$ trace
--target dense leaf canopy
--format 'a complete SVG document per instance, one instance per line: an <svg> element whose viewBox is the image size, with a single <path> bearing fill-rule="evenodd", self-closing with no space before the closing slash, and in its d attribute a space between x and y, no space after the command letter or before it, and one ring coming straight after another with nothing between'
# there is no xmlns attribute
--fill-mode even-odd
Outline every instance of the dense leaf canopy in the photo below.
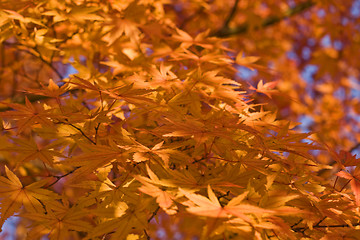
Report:
<svg viewBox="0 0 360 240"><path fill-rule="evenodd" d="M356 0L336 1L206 0L24 0L12 1L2 0L0 6L0 226L17 215L15 225L18 239L106 239L360 239L360 163L355 154L359 149L360 133L360 105L359 62L356 56L360 55L360 2ZM2 236L9 234L4 226Z"/></svg>

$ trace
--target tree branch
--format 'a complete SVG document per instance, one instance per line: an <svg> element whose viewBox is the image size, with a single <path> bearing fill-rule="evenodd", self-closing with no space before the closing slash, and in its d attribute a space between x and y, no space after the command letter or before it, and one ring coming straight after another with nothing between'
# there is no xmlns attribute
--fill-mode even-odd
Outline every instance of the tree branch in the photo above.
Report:
<svg viewBox="0 0 360 240"><path fill-rule="evenodd" d="M225 28L228 28L228 26L231 21L234 17L237 9L237 7L239 0L235 0L234 6L233 7L229 15L225 21L223 26L223 30Z"/></svg>
<svg viewBox="0 0 360 240"><path fill-rule="evenodd" d="M313 228L347 228L351 226L347 224L340 224L338 225L317 225L319 226L314 225ZM297 232L301 232L309 228L305 227L299 227L297 228L292 228L293 231ZM353 224L352 226L360 226L360 223L355 223L357 224Z"/></svg>
<svg viewBox="0 0 360 240"><path fill-rule="evenodd" d="M67 124L79 131L83 136L93 144L96 145L96 142L94 141L83 132L82 129L70 123L64 123Z"/></svg>
<svg viewBox="0 0 360 240"><path fill-rule="evenodd" d="M17 48L18 51L24 52L29 54L38 59L50 68L60 79L60 80L64 79L63 75L52 65L52 62L49 62L45 59L43 57L39 51L36 45L34 48L32 48L38 55L35 54L27 49L25 49ZM3 45L8 46L22 46L27 48L29 46L24 45L20 43L9 43L5 41L4 43L3 41Z"/></svg>
<svg viewBox="0 0 360 240"><path fill-rule="evenodd" d="M156 216L158 211L159 211L160 207L159 205L152 214L147 221L148 221L149 224L151 220Z"/></svg>
<svg viewBox="0 0 360 240"><path fill-rule="evenodd" d="M74 171L78 169L81 167L75 167L74 169L67 173L63 175L59 176L51 176L57 179L54 181L54 182L44 188L48 188L54 185L60 180L65 177L73 173L74 172L76 172Z"/></svg>
<svg viewBox="0 0 360 240"><path fill-rule="evenodd" d="M271 16L263 20L263 21L260 25L260 26L255 27L255 31L256 30L270 26L275 24L283 20L293 16L299 14L315 5L315 2L309 0L292 8L286 11L280 16ZM213 34L211 35L214 36L223 38L246 33L249 31L250 26L248 23L244 23L234 28L230 28L226 25L219 30Z"/></svg>

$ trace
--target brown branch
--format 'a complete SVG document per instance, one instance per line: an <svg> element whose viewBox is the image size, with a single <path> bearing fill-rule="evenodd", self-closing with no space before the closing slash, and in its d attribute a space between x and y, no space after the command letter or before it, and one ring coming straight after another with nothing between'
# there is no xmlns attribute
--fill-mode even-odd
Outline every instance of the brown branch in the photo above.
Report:
<svg viewBox="0 0 360 240"><path fill-rule="evenodd" d="M350 225L346 224L339 224L337 225L314 225L313 228L347 228L351 227ZM292 230L296 232L300 232L304 231L308 229L308 227L300 227L296 228L292 228ZM357 224L352 224L352 226L360 226L360 223L355 223Z"/></svg>
<svg viewBox="0 0 360 240"><path fill-rule="evenodd" d="M24 52L29 54L36 58L37 58L46 65L52 69L55 74L62 80L64 78L60 72L52 65L52 62L49 62L43 58L36 45L33 49L37 54L34 53L27 49L25 49L17 48L18 51ZM12 46L16 46L29 47L20 43L13 43L3 42L3 45Z"/></svg>
<svg viewBox="0 0 360 240"><path fill-rule="evenodd" d="M44 188L48 188L54 185L60 180L65 177L73 173L74 172L76 172L74 171L78 169L81 167L75 167L74 169L67 173L63 175L59 176L51 176L57 179L54 181L54 182Z"/></svg>
<svg viewBox="0 0 360 240"><path fill-rule="evenodd" d="M344 189L353 179L349 179L339 191L340 192L342 192Z"/></svg>
<svg viewBox="0 0 360 240"><path fill-rule="evenodd" d="M150 240L151 239L146 230L145 228L144 230L143 230L147 240Z"/></svg>
<svg viewBox="0 0 360 240"><path fill-rule="evenodd" d="M37 47L37 45L34 49L38 54L39 55L38 58L49 67L57 74L61 81L62 79L63 81L64 77L52 64L52 62L50 62L44 59ZM35 55L33 54L33 56L37 56ZM31 52L30 53L31 55Z"/></svg>
<svg viewBox="0 0 360 240"><path fill-rule="evenodd" d="M228 28L228 26L231 21L234 17L237 9L237 7L239 0L235 0L234 6L233 7L230 13L226 19L223 26L224 30L226 28Z"/></svg>
<svg viewBox="0 0 360 240"><path fill-rule="evenodd" d="M151 220L156 216L158 211L159 211L160 207L158 206L152 214L147 221L148 221L149 224Z"/></svg>
<svg viewBox="0 0 360 240"><path fill-rule="evenodd" d="M316 227L320 226L320 224L328 217L326 216L322 218L318 223L313 226Z"/></svg>
<svg viewBox="0 0 360 240"><path fill-rule="evenodd" d="M280 16L271 16L263 20L263 22L258 26L254 28L256 30L270 26L280 22L281 21L288 18L301 13L315 5L315 2L309 0L305 2L287 10ZM230 37L230 36L243 34L248 32L250 28L250 24L246 23L245 23L233 28L230 28L226 25L216 32L212 34L212 36L221 37L221 38Z"/></svg>
<svg viewBox="0 0 360 240"><path fill-rule="evenodd" d="M70 123L64 123L67 124L79 131L83 136L93 144L96 145L96 142L95 142L82 131L82 129Z"/></svg>

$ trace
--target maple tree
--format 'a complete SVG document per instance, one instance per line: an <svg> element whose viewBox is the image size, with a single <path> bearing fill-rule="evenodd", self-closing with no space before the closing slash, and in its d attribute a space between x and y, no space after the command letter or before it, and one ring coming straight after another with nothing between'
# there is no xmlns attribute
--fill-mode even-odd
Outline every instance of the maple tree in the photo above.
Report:
<svg viewBox="0 0 360 240"><path fill-rule="evenodd" d="M0 129L0 155L1 165L0 188L0 225L13 216L17 216L16 226L18 239L156 239L360 239L360 165L356 153L360 142L359 63L355 57L359 50L359 1L296 1L244 0L225 1L105 0L21 0L0 2Z"/></svg>

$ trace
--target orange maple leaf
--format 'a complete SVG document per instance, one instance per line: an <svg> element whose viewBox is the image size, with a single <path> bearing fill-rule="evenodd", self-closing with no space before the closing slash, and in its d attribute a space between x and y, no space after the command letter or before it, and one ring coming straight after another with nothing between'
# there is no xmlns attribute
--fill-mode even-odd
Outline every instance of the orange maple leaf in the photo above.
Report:
<svg viewBox="0 0 360 240"><path fill-rule="evenodd" d="M25 92L32 94L56 98L59 104L59 96L60 96L68 91L68 89L69 85L67 83L60 87L51 79L49 81L49 85L46 87L42 85L42 87L45 89L25 89Z"/></svg>
<svg viewBox="0 0 360 240"><path fill-rule="evenodd" d="M29 213L21 214L21 216L36 222L35 226L29 231L28 236L29 239L37 239L45 234L49 234L50 239L58 240L67 239L71 239L71 231L90 232L93 228L89 222L84 221L84 217L89 213L83 210L79 205L71 207L62 204L54 200L51 204L47 204L46 214L37 212L35 213Z"/></svg>
<svg viewBox="0 0 360 240"><path fill-rule="evenodd" d="M20 210L23 205L28 212L44 212L43 203L44 199L46 201L58 198L56 194L48 190L41 188L43 186L48 183L48 180L46 179L36 182L24 187L17 176L5 166L5 171L7 178L0 176L0 211L1 215L0 222L0 226L2 226L5 220L13 215Z"/></svg>
<svg viewBox="0 0 360 240"><path fill-rule="evenodd" d="M12 145L14 146L8 146L4 148L0 148L0 151L15 152L19 154L20 154L18 159L17 166L25 162L28 162L32 160L39 159L43 162L51 166L53 165L53 160L55 156L58 157L66 157L54 149L52 149L56 146L54 144L50 144L46 146L41 146L35 142L33 138L27 139L20 139L13 138L12 140L14 144Z"/></svg>
<svg viewBox="0 0 360 240"><path fill-rule="evenodd" d="M240 204L246 197L248 192L244 192L244 193L232 199L226 206L222 207L219 201L209 185L208 186L208 194L209 198L183 190L184 189L179 189L194 205L189 205L190 207L186 210L191 213L202 216L217 218L229 218L233 216L239 217L247 222L252 222L251 218L244 214L263 214L267 213L271 214L275 214L276 212L275 210L265 209L255 206L248 204Z"/></svg>
<svg viewBox="0 0 360 240"><path fill-rule="evenodd" d="M336 174L335 175L349 180L351 188L355 196L356 203L359 207L360 205L360 167L356 167L354 171L350 171L352 172L342 170Z"/></svg>
<svg viewBox="0 0 360 240"><path fill-rule="evenodd" d="M251 91L252 90L255 90L257 92L262 93L269 97L270 98L272 98L271 94L277 93L277 91L273 89L277 86L277 85L279 81L275 81L269 82L264 84L262 79L258 83L257 88L250 86Z"/></svg>
<svg viewBox="0 0 360 240"><path fill-rule="evenodd" d="M159 205L167 214L171 215L176 213L177 211L177 206L173 205L173 201L175 198L175 196L169 193L169 191L162 189L165 186L171 186L171 183L170 185L165 181L161 181L150 168L148 165L146 165L147 171L150 177L150 179L140 176L135 176L135 178L143 184L139 189L142 192L156 198L156 201ZM160 185L163 187L161 188L155 185Z"/></svg>
<svg viewBox="0 0 360 240"><path fill-rule="evenodd" d="M8 111L0 113L0 117L5 117L17 120L18 132L18 133L22 132L25 128L30 127L34 125L39 123L45 126L54 126L53 122L51 121L51 117L54 116L48 112L51 110L45 110L43 107L39 106L40 109L38 109L29 101L27 97L25 99L25 106L21 104L11 103L1 102L4 104L11 108L12 108L17 111Z"/></svg>

